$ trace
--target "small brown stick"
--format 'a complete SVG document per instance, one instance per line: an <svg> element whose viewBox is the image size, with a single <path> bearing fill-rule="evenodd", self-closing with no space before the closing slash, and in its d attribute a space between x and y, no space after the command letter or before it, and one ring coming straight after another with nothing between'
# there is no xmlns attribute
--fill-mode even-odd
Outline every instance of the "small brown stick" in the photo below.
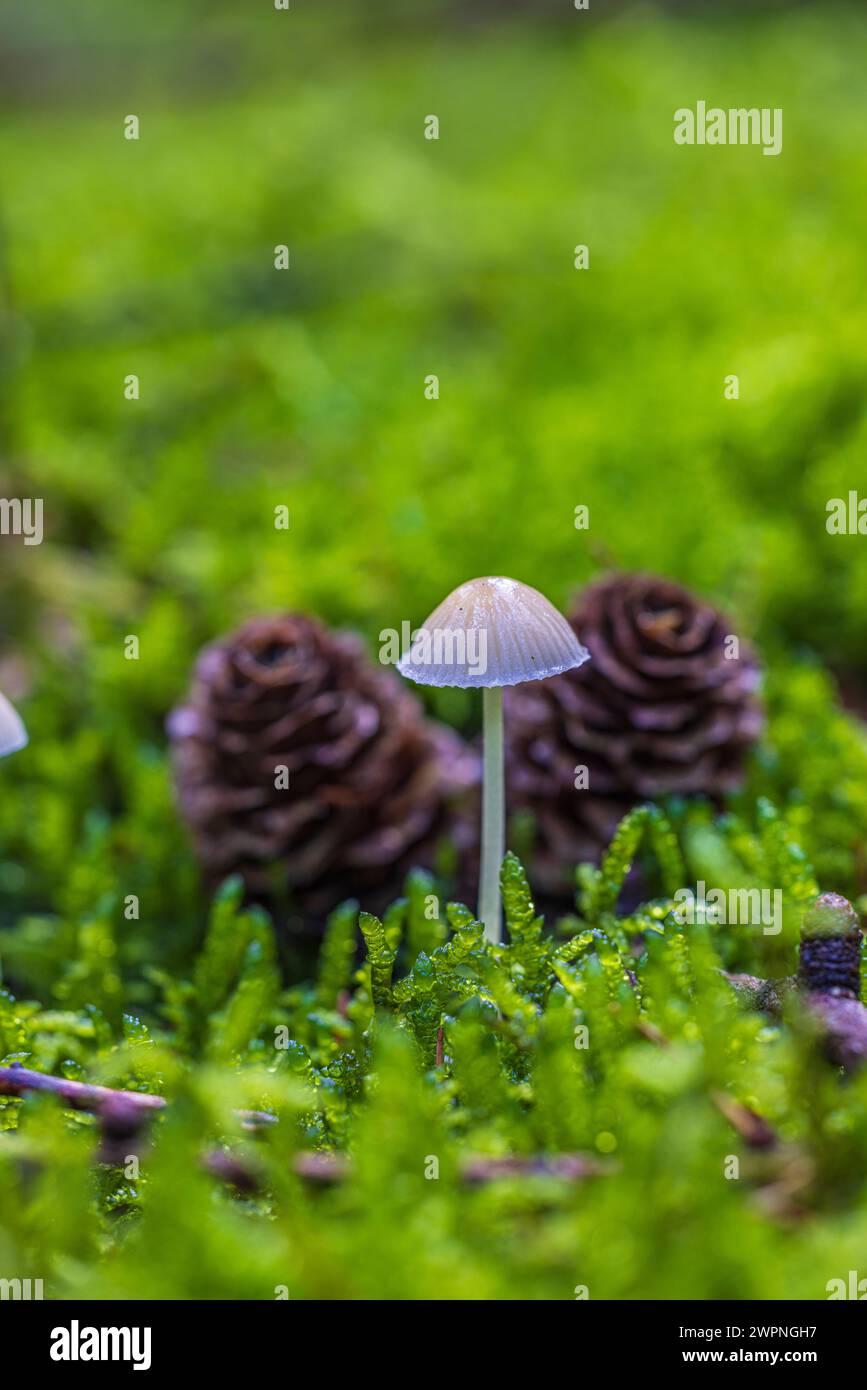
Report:
<svg viewBox="0 0 867 1390"><path fill-rule="evenodd" d="M19 1096L32 1091L45 1091L55 1094L71 1108L94 1113L112 1121L121 1116L147 1118L151 1112L165 1108L166 1102L163 1097L147 1093L119 1090L75 1081L26 1069L20 1064L15 1063L8 1067L0 1067L0 1095ZM277 1117L267 1112L239 1109L234 1112L241 1122L242 1128L254 1131L278 1122Z"/></svg>
<svg viewBox="0 0 867 1390"><path fill-rule="evenodd" d="M459 1164L460 1179L469 1185L480 1185L511 1178L547 1177L573 1182L608 1174L615 1170L613 1166L601 1163L592 1156L579 1153L566 1153L545 1157L467 1155ZM293 1157L291 1164L294 1174L318 1186L327 1186L339 1183L351 1176L352 1165L344 1155L316 1152L300 1152ZM204 1161L206 1169L244 1194L252 1194L261 1188L262 1176L239 1156L217 1149L206 1155Z"/></svg>
<svg viewBox="0 0 867 1390"><path fill-rule="evenodd" d="M16 1063L9 1067L0 1067L0 1095L21 1096L34 1091L51 1092L69 1107L98 1114L103 1126L103 1143L100 1161L122 1165L132 1141L149 1115L166 1107L164 1097L91 1085L28 1070ZM460 1165L461 1178L468 1183L483 1183L507 1177L543 1176L556 1177L574 1181L611 1172L591 1155L569 1153L542 1157L468 1155ZM352 1169L345 1155L302 1150L291 1159L292 1170L303 1179L320 1186L345 1181ZM203 1162L208 1171L243 1192L252 1193L260 1187L261 1178L244 1159L224 1150L214 1150L204 1155ZM235 1110L243 1129L254 1132L277 1123L277 1117L261 1111Z"/></svg>
<svg viewBox="0 0 867 1390"><path fill-rule="evenodd" d="M241 1122L241 1127L247 1131L255 1132L277 1123L277 1117L272 1113L239 1109L233 1112Z"/></svg>
<svg viewBox="0 0 867 1390"><path fill-rule="evenodd" d="M8 1067L0 1067L0 1095L19 1096L29 1091L46 1091L56 1094L69 1108L101 1114L119 1109L130 1115L137 1113L145 1114L164 1108L166 1103L163 1097L145 1093L113 1089L36 1072L14 1063Z"/></svg>
<svg viewBox="0 0 867 1390"><path fill-rule="evenodd" d="M550 1177L574 1181L608 1174L614 1171L614 1166L601 1163L592 1156L580 1153L563 1153L549 1156L505 1156L469 1155L462 1160L460 1167L461 1176L467 1183L483 1183L506 1178Z"/></svg>
<svg viewBox="0 0 867 1390"><path fill-rule="evenodd" d="M671 1046L670 1041L661 1031L658 1027L647 1020L643 1019L639 1019L635 1025L636 1030L645 1038L656 1046L663 1048L667 1048Z"/></svg>
<svg viewBox="0 0 867 1390"><path fill-rule="evenodd" d="M749 1147L759 1149L774 1149L778 1143L778 1136L765 1119L723 1091L715 1090L710 1093L711 1101ZM635 1029L656 1046L666 1048L671 1046L670 1040L654 1025L645 1020L638 1020ZM751 979L754 977L729 977L730 982L735 978Z"/></svg>
<svg viewBox="0 0 867 1390"><path fill-rule="evenodd" d="M775 1148L778 1142L777 1134L763 1117L724 1092L714 1090L711 1094L711 1099L716 1107L749 1147L763 1150Z"/></svg>

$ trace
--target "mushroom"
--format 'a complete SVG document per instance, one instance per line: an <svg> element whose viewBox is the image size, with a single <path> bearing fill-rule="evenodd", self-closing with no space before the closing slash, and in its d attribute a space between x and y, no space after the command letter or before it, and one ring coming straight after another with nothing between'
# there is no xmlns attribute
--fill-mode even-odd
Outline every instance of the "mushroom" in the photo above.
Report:
<svg viewBox="0 0 867 1390"><path fill-rule="evenodd" d="M16 752L25 747L28 742L28 737L22 720L8 700L0 692L0 757Z"/></svg>
<svg viewBox="0 0 867 1390"><path fill-rule="evenodd" d="M402 675L422 685L483 688L483 787L479 919L484 923L486 938L495 943L501 938L500 872L505 845L502 687L553 676L582 665L590 657L564 616L537 590L507 577L481 577L460 585L433 611L422 628L412 634L412 645L397 664Z"/></svg>

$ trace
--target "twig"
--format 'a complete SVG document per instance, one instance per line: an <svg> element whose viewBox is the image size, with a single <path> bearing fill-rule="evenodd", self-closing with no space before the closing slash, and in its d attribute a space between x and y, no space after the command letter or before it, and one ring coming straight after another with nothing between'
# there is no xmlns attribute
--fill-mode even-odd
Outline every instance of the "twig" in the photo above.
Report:
<svg viewBox="0 0 867 1390"><path fill-rule="evenodd" d="M615 1165L601 1163L592 1156L580 1153L564 1153L558 1155L534 1157L514 1156L466 1156L460 1165L461 1177L469 1183L483 1183L506 1178L549 1177L572 1181L610 1174L615 1170Z"/></svg>
<svg viewBox="0 0 867 1390"><path fill-rule="evenodd" d="M19 1096L29 1091L49 1091L59 1096L70 1108L104 1115L116 1111L129 1115L143 1115L164 1108L166 1102L162 1097L146 1093L111 1089L32 1071L14 1062L10 1067L0 1067L0 1095Z"/></svg>
<svg viewBox="0 0 867 1390"><path fill-rule="evenodd" d="M746 1143L748 1147L762 1150L775 1148L778 1143L777 1134L764 1118L723 1091L712 1091L711 1096L712 1102L728 1122Z"/></svg>
<svg viewBox="0 0 867 1390"><path fill-rule="evenodd" d="M139 1133L150 1115L167 1107L164 1097L91 1085L32 1071L16 1063L9 1067L0 1067L0 1095L21 1096L34 1091L51 1092L69 1107L97 1114L102 1122L103 1144L99 1160L120 1165L128 1155L130 1143ZM467 1155L460 1164L461 1179L471 1184L487 1183L498 1179L537 1176L576 1181L609 1173L611 1168L598 1162L591 1154L569 1153L543 1157ZM343 1155L303 1150L292 1157L292 1168L296 1175L316 1185L328 1185L344 1181L351 1173L351 1162ZM205 1169L245 1193L255 1192L261 1185L261 1178L254 1165L227 1150L213 1150L202 1157ZM277 1123L277 1117L262 1111L235 1110L243 1129L254 1132Z"/></svg>

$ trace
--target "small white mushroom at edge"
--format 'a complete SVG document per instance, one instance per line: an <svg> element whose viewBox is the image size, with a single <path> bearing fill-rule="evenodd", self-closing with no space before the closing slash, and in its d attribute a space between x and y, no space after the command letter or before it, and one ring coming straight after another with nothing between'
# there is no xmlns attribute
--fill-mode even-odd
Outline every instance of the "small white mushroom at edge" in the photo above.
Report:
<svg viewBox="0 0 867 1390"><path fill-rule="evenodd" d="M28 742L28 736L22 720L10 702L0 692L0 758L24 748Z"/></svg>

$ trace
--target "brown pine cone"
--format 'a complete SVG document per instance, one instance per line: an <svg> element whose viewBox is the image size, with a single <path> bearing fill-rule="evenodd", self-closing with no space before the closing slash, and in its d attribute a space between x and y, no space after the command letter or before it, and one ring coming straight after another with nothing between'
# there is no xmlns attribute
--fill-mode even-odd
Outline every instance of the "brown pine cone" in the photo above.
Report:
<svg viewBox="0 0 867 1390"><path fill-rule="evenodd" d="M631 574L609 577L582 593L568 617L592 659L576 670L548 680L524 684L507 692L506 736L509 742L509 790L512 809L525 808L533 812L537 834L533 884L552 899L572 897L576 863L598 860L620 818L634 805L666 793L701 794L715 798L738 787L745 753L763 727L756 693L760 674L753 656L742 643L737 660L725 654L732 625L715 609L672 582L651 575ZM586 789L576 788L576 769L587 768Z"/></svg>
<svg viewBox="0 0 867 1390"><path fill-rule="evenodd" d="M465 824L456 803L478 777L477 759L456 734L424 718L419 704L395 675L373 664L355 635L331 631L305 615L287 614L256 619L201 652L189 698L169 716L177 794L207 878L213 886L233 872L243 876L251 898L270 905L276 896L288 898L293 926L316 927L335 904L352 896L374 911L398 895L406 871L416 865L430 868L439 841L448 834L460 844Z"/></svg>

